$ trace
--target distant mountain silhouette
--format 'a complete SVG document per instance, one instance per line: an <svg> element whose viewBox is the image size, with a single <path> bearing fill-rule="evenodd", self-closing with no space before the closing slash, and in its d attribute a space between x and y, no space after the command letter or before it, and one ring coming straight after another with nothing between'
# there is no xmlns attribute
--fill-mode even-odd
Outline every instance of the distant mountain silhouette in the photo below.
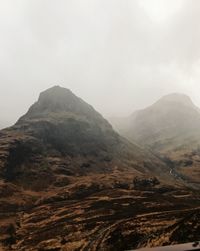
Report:
<svg viewBox="0 0 200 251"><path fill-rule="evenodd" d="M146 144L159 150L166 147L170 144L171 148L175 147L175 148L184 143L189 139L192 140L200 136L200 111L192 102L190 98L185 95L181 94L171 94L173 95L168 95L162 98L154 104L146 109L135 112L130 118L130 122L129 127L127 130L127 135L131 138L142 144Z"/></svg>
<svg viewBox="0 0 200 251"><path fill-rule="evenodd" d="M185 165L195 166L199 168L199 165L195 158L197 157L200 147L200 109L194 105L191 99L187 96L183 94L178 94L176 93L165 96L152 105L142 110L139 110L135 112L129 117L125 119L124 126L120 127L120 123L116 124L119 126L118 131L132 141L149 148L155 152L165 155L174 161L176 166L181 167ZM200 177L200 172L195 171L197 176L195 176L191 168L190 170L193 178L198 184L198 180ZM189 175L187 169L183 169L183 173Z"/></svg>

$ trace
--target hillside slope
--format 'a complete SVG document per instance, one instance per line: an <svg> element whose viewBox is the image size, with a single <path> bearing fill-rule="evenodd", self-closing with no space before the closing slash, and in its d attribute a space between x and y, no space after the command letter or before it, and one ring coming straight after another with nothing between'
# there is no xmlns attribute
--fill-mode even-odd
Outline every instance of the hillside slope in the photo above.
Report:
<svg viewBox="0 0 200 251"><path fill-rule="evenodd" d="M124 170L127 166L137 173L147 173L153 171L158 174L160 170L168 172L167 167L155 156L134 144L129 143L128 141L120 136L113 130L111 125L97 112L89 105L79 98L74 95L71 91L61 87L55 86L40 94L38 101L34 104L24 116L20 118L14 126L1 132L4 141L6 137L9 145L9 140L13 139L10 144L9 157L7 160L7 166L0 169L11 176L16 180L16 174L11 174L31 159L37 160L39 157L43 162L45 158L55 156L59 158L64 158L77 159L78 156L83 159L92 158L101 165L83 164L83 166L90 167L85 169L80 167L76 169L73 166L72 172L85 173L106 170L110 170L114 167ZM13 168L13 163L17 162L17 167ZM19 159L15 160L16 152ZM33 167L34 162L32 160L31 165ZM19 175L23 174L19 170Z"/></svg>
<svg viewBox="0 0 200 251"><path fill-rule="evenodd" d="M56 86L42 93L37 101L29 110L15 125L0 132L0 228L1 233L0 242L6 250L66 250L100 250L95 245L95 239L110 227L110 235L115 234L113 224L117 226L121 222L142 212L150 212L153 207L159 211L165 208L184 207L191 207L195 201L190 191L185 190L184 186L171 175L169 167L151 153L128 141L117 134L106 120L89 105L75 95L69 90ZM184 199L177 200L168 194L172 193L176 196L177 191L187 195L191 195L191 200L187 202L187 206ZM105 245L105 250L109 250L114 243ZM130 239L130 247L135 245Z"/></svg>
<svg viewBox="0 0 200 251"><path fill-rule="evenodd" d="M119 129L120 133L129 139L139 144L149 148L156 154L164 158L168 158L168 163L179 173L173 175L176 175L188 182L198 185L200 180L200 110L192 102L188 96L181 94L170 94L160 99L156 103L145 109L137 111L130 116L127 120L126 127Z"/></svg>

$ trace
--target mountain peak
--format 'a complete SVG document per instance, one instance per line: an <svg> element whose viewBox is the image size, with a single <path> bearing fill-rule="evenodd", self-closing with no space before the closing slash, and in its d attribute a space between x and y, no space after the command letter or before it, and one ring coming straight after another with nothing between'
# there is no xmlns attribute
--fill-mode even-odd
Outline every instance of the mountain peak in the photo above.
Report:
<svg viewBox="0 0 200 251"><path fill-rule="evenodd" d="M54 86L46 90L41 93L40 92L39 101L42 99L47 98L54 99L58 99L59 101L59 98L66 98L70 95L74 95L69 89L62 87L58 85Z"/></svg>
<svg viewBox="0 0 200 251"><path fill-rule="evenodd" d="M81 100L73 94L69 89L58 86L54 86L42 92L39 96L38 103L42 106L48 107L52 109L55 109L60 110L59 109L63 110L63 108L67 108L66 107L67 102L69 104L73 99L73 102L76 98L77 102ZM66 105L65 106L65 107L62 106Z"/></svg>
<svg viewBox="0 0 200 251"><path fill-rule="evenodd" d="M88 104L78 97L70 90L66 88L58 86L54 86L40 93L38 101L32 105L28 111L19 121L36 118L47 117L51 114L51 115L57 113L67 113L89 117L93 116L97 117L101 116L93 109L93 107Z"/></svg>
<svg viewBox="0 0 200 251"><path fill-rule="evenodd" d="M191 105L195 106L194 105L190 97L184 94L180 93L172 93L164 96L155 103L162 103L160 102L167 103L165 102L170 103L177 103L185 105Z"/></svg>
<svg viewBox="0 0 200 251"><path fill-rule="evenodd" d="M188 95L177 93L173 93L163 97L155 103L148 107L133 114L131 118L129 119L127 128L125 134L130 137L138 143L141 144L146 144L152 147L157 150L168 149L175 149L184 145L188 144L189 139L195 142L196 138L200 136L199 127L200 129L200 110L192 101Z"/></svg>
<svg viewBox="0 0 200 251"><path fill-rule="evenodd" d="M19 131L27 132L35 137L45 141L55 149L65 154L76 154L92 152L95 154L101 149L105 149L105 151L114 144L119 143L119 137L113 130L110 124L90 105L74 94L68 89L59 86L55 86L41 93L37 102L33 104L25 115L19 119L15 126Z"/></svg>

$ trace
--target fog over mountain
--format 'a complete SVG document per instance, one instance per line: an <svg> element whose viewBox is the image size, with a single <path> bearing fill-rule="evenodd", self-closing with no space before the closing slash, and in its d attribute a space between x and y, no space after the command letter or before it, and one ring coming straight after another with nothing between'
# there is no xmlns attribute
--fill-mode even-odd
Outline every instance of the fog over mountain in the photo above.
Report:
<svg viewBox="0 0 200 251"><path fill-rule="evenodd" d="M0 251L51 251L120 251L173 245L186 243L187 249L200 247L200 212L200 34L200 1L196 0L30 0L0 0L0 139Z"/></svg>
<svg viewBox="0 0 200 251"><path fill-rule="evenodd" d="M70 89L92 105L106 117L115 116L125 116L130 114L133 110L146 107L164 95L173 92L180 92L189 95L196 105L200 106L200 100L198 96L200 92L199 60L200 56L200 34L198 26L200 22L200 2L188 0L129 0L125 1L115 0L72 0L45 0L41 1L37 0L9 0L0 2L0 51L1 55L0 62L1 71L0 80L0 121L6 125L12 124L24 113L37 97L38 93L56 84L61 85Z"/></svg>
<svg viewBox="0 0 200 251"><path fill-rule="evenodd" d="M195 186L199 186L200 174L199 156L200 142L200 109L196 106L193 103L189 96L177 93L172 93L174 94L167 95L161 98L156 102L150 106L144 109L136 111L130 116L126 118L119 118L111 119L111 122L116 130L117 130L128 139L150 149L166 160L171 168L170 174L171 173L187 182L191 183Z"/></svg>

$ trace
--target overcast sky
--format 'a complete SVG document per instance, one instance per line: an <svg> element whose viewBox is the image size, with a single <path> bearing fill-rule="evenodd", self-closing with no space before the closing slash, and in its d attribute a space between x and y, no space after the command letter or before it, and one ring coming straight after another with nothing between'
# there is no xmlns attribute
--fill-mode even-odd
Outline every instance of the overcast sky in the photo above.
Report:
<svg viewBox="0 0 200 251"><path fill-rule="evenodd" d="M163 95L173 92L181 92L190 95L196 105L200 106L200 0L194 0L62 0L0 0L0 120L0 124L6 125L14 123L18 117L25 113L30 105L36 101L40 92L54 85L59 85L69 88L76 94L92 105L105 116L125 116L131 113L136 109L144 107L154 102Z"/></svg>

